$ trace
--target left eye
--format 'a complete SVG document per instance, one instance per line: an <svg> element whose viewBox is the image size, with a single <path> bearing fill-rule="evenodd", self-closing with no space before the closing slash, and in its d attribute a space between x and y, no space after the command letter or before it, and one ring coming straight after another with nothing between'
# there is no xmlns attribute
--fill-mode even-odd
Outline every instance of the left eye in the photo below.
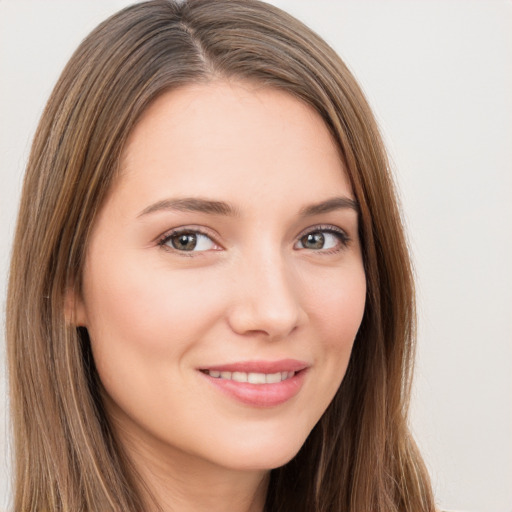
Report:
<svg viewBox="0 0 512 512"><path fill-rule="evenodd" d="M324 230L319 230L310 232L303 236L299 239L297 245L299 249L323 250L336 248L346 244L346 238L340 233Z"/></svg>
<svg viewBox="0 0 512 512"><path fill-rule="evenodd" d="M197 252L210 250L215 248L216 246L212 239L206 235L198 232L190 231L184 231L172 234L164 239L161 243L162 246L167 246L175 250L185 252Z"/></svg>

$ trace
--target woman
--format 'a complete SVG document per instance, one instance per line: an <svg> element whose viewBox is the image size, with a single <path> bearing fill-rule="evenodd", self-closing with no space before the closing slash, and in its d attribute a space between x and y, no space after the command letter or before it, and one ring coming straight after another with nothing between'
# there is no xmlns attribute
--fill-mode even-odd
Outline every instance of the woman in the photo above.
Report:
<svg viewBox="0 0 512 512"><path fill-rule="evenodd" d="M385 153L371 112L352 75L325 42L284 12L260 2L195 0L184 3L157 0L129 7L100 25L77 49L54 89L36 134L24 184L9 284L7 334L15 444L15 510L228 510L232 511L435 510L428 475L406 425L414 344L414 298L410 264Z"/></svg>

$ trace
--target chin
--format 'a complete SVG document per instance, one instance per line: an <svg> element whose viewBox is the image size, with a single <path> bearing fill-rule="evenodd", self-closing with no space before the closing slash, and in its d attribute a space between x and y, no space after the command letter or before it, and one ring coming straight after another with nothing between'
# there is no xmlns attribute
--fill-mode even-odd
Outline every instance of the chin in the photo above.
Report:
<svg viewBox="0 0 512 512"><path fill-rule="evenodd" d="M232 446L228 453L225 453L223 465L239 471L268 471L283 466L295 457L305 442L305 438L292 442L289 438L284 441L281 439L276 439L270 442L251 443L251 446Z"/></svg>

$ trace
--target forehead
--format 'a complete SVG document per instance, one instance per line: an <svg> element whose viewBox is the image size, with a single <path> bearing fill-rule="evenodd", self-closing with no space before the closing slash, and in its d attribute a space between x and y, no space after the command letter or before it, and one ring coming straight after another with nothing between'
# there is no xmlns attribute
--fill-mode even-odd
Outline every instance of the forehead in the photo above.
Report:
<svg viewBox="0 0 512 512"><path fill-rule="evenodd" d="M192 184L199 195L226 193L236 188L240 193L246 188L255 192L272 186L291 191L300 187L327 191L335 185L350 188L339 150L324 121L315 110L287 92L251 83L219 81L187 86L165 93L151 104L132 131L122 156L120 181L122 186L131 185L141 190L151 188L156 195L159 189L168 188L173 194L182 192Z"/></svg>

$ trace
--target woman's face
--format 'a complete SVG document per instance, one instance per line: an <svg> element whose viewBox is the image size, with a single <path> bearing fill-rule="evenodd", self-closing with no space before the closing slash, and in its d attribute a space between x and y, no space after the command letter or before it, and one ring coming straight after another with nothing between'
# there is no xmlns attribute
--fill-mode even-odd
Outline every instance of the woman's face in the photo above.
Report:
<svg viewBox="0 0 512 512"><path fill-rule="evenodd" d="M121 173L99 215L88 248L81 296L75 302L76 321L88 329L98 372L105 390L106 409L123 443L150 456L194 462L203 461L231 469L267 469L280 466L294 456L331 401L344 376L354 340L363 315L366 288L354 198L342 161L322 119L310 108L284 92L248 84L217 82L185 87L162 95L145 113L131 135L122 158Z"/></svg>

